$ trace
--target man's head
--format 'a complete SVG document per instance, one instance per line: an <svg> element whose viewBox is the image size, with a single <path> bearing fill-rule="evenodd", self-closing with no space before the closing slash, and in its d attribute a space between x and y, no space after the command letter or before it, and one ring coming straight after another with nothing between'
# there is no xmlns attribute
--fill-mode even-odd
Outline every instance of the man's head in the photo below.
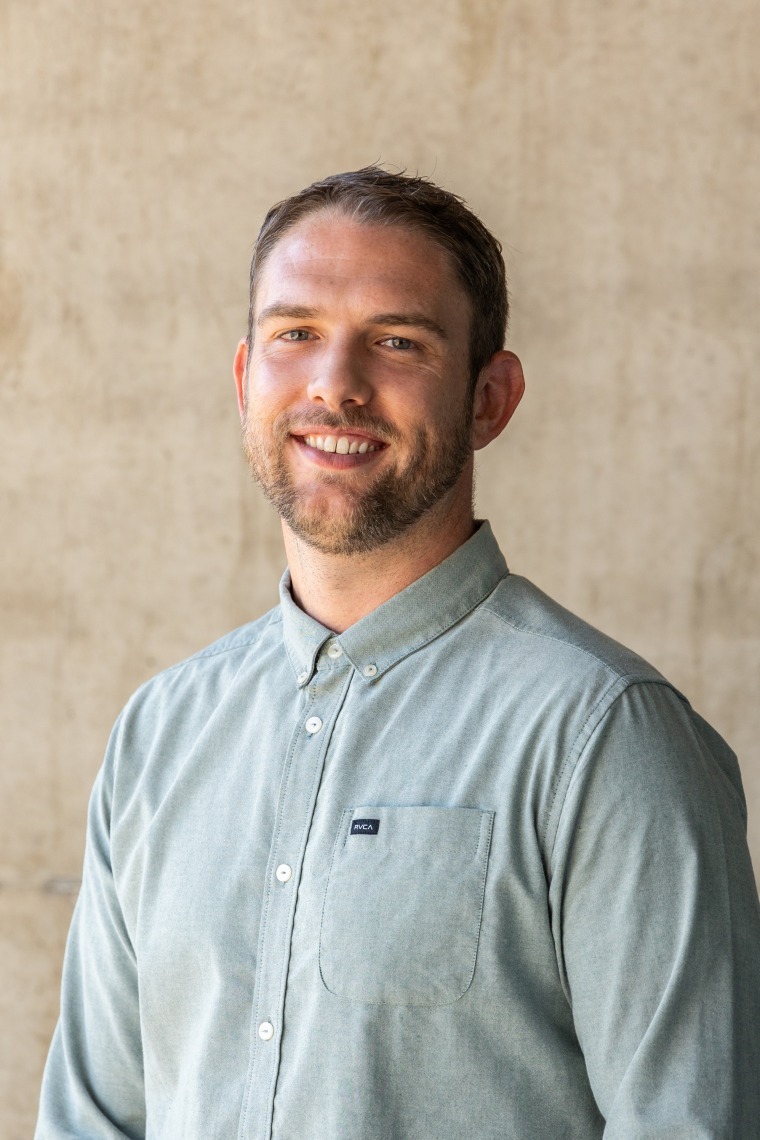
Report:
<svg viewBox="0 0 760 1140"><path fill-rule="evenodd" d="M324 210L342 214L366 225L402 227L429 237L447 253L470 304L470 387L473 392L480 369L504 345L509 309L505 268L500 243L459 197L422 177L390 172L375 165L360 170L331 175L273 206L267 213L255 243L250 270L250 296L248 334L249 350L254 333L254 311L257 285L267 259L285 233L309 215Z"/></svg>
<svg viewBox="0 0 760 1140"><path fill-rule="evenodd" d="M246 453L255 477L283 519L287 533L327 554L363 554L397 539L415 526L448 528L471 516L473 451L497 436L519 402L523 379L517 358L502 349L506 308L505 277L498 244L460 200L426 182L372 169L319 182L270 212L257 241L251 275L250 335L240 343L234 364Z"/></svg>

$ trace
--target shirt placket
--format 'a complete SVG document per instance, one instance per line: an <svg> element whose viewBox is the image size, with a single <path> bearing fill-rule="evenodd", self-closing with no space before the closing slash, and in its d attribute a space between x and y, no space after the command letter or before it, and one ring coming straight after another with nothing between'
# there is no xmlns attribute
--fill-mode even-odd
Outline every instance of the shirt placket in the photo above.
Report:
<svg viewBox="0 0 760 1140"><path fill-rule="evenodd" d="M304 670L297 679L307 695L291 739L282 780L277 816L268 865L262 912L254 1009L252 1021L249 1072L239 1130L239 1140L269 1140L272 1134L272 1114L280 1055L292 929L305 848L314 812L322 772L334 725L350 683L353 669L334 640L322 654L312 680L306 685L309 674Z"/></svg>

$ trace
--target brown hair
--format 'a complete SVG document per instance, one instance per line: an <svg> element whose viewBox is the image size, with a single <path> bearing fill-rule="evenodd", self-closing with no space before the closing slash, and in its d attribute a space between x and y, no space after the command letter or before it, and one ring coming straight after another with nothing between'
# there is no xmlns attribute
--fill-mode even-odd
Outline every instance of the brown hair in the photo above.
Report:
<svg viewBox="0 0 760 1140"><path fill-rule="evenodd" d="M400 225L426 234L450 255L455 271L471 302L470 356L471 386L473 390L480 371L494 353L503 347L508 317L508 298L504 263L499 242L459 197L423 177L389 172L374 164L360 170L331 175L273 206L267 214L255 242L250 271L250 300L248 334L249 350L252 343L255 288L264 263L281 237L304 217L323 209L333 209L365 224Z"/></svg>

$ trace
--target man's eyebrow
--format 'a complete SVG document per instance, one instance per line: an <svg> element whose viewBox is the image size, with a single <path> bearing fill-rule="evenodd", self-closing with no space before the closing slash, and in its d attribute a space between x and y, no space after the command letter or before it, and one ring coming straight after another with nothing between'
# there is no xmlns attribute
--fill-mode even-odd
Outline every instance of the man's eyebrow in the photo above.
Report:
<svg viewBox="0 0 760 1140"><path fill-rule="evenodd" d="M299 320L308 320L319 316L319 310L312 308L281 303L273 303L263 309L257 318L256 323L259 327L269 319L280 318Z"/></svg>
<svg viewBox="0 0 760 1140"><path fill-rule="evenodd" d="M367 322L374 325L425 329L444 342L449 339L449 335L439 323L424 313L413 312L387 313L373 314ZM315 308L276 302L263 309L257 318L256 324L259 328L269 319L311 320L319 317L322 311Z"/></svg>
<svg viewBox="0 0 760 1140"><path fill-rule="evenodd" d="M385 313L373 315L370 319L370 324L410 327L425 329L440 339L445 341L449 340L449 334L440 324L424 313L406 312L404 313Z"/></svg>

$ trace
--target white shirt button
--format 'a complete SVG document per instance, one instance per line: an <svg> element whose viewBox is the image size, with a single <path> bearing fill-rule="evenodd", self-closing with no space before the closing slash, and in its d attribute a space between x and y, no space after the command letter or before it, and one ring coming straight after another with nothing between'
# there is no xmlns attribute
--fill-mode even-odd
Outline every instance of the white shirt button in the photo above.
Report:
<svg viewBox="0 0 760 1140"><path fill-rule="evenodd" d="M306 720L305 727L308 734L316 734L322 728L323 722L319 717L313 716Z"/></svg>
<svg viewBox="0 0 760 1140"><path fill-rule="evenodd" d="M302 671L298 676L297 681L299 685L302 685L308 680L309 674L307 671Z"/></svg>
<svg viewBox="0 0 760 1140"><path fill-rule="evenodd" d="M282 864L277 867L275 874L278 881L282 883L289 881L292 875L292 868L286 864Z"/></svg>
<svg viewBox="0 0 760 1140"><path fill-rule="evenodd" d="M274 1027L270 1022L264 1021L259 1025L258 1030L259 1037L264 1041L270 1041L274 1035Z"/></svg>
<svg viewBox="0 0 760 1140"><path fill-rule="evenodd" d="M377 665L373 664L367 664L363 669L363 675L366 677L372 677L376 675L378 671Z"/></svg>
<svg viewBox="0 0 760 1140"><path fill-rule="evenodd" d="M342 647L336 642L332 642L328 645L327 654L331 659L336 659L342 656L343 652Z"/></svg>

